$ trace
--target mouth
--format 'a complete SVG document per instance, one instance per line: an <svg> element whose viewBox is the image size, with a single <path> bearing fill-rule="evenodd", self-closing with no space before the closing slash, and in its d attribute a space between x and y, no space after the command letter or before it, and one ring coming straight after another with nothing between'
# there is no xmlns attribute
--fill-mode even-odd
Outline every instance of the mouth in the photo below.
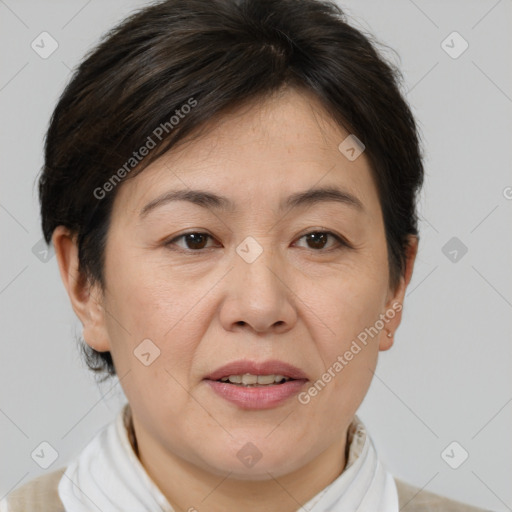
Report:
<svg viewBox="0 0 512 512"><path fill-rule="evenodd" d="M269 361L260 363L244 360L231 363L224 366L213 372L204 379L211 389L219 396L243 409L266 409L278 406L300 391L308 379L303 371L292 365L279 361Z"/></svg>

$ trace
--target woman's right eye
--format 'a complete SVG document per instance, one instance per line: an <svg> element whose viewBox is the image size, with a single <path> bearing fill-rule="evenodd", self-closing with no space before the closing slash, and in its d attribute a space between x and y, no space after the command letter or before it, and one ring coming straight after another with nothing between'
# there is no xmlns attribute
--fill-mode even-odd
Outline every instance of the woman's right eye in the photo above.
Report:
<svg viewBox="0 0 512 512"><path fill-rule="evenodd" d="M200 232L189 232L180 235L172 239L165 243L165 246L178 245L178 247L190 252L196 252L202 249L209 248L204 246L206 245L208 239L214 239L208 233ZM179 240L183 240L184 246L177 243Z"/></svg>

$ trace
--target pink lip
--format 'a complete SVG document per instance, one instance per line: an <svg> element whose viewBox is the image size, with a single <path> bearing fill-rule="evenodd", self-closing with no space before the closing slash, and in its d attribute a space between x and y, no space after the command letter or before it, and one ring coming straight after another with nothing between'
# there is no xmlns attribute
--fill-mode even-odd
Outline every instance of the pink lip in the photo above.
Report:
<svg viewBox="0 0 512 512"><path fill-rule="evenodd" d="M283 383L259 387L245 387L229 383L211 380L205 381L218 395L243 409L266 409L278 406L293 395L297 394L307 381L304 379L287 381Z"/></svg>
<svg viewBox="0 0 512 512"><path fill-rule="evenodd" d="M292 365L278 360L272 360L258 363L254 361L240 360L225 365L208 375L204 380L218 395L244 409L264 409L276 407L292 396L298 393L308 380L304 372ZM219 379L232 375L241 375L246 373L257 375L281 375L293 379L284 383L258 387L246 387L226 382L220 382Z"/></svg>

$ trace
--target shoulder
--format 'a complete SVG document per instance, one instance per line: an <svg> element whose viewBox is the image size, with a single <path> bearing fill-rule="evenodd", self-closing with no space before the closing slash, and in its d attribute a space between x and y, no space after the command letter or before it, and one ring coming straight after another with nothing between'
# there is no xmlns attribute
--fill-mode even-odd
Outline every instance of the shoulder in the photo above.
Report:
<svg viewBox="0 0 512 512"><path fill-rule="evenodd" d="M8 496L0 503L0 512L29 512L35 510L39 512L66 512L58 494L58 484L66 468L62 467L57 470L42 475L28 482L16 489L10 492Z"/></svg>
<svg viewBox="0 0 512 512"><path fill-rule="evenodd" d="M474 507L461 502L455 501L445 497L426 491L400 480L395 477L395 481L398 493L400 512L490 512L483 509Z"/></svg>

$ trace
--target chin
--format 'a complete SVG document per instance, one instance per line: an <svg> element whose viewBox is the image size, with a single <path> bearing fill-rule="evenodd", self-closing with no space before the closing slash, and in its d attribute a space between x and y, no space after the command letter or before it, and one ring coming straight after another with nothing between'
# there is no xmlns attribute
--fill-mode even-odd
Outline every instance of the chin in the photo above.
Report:
<svg viewBox="0 0 512 512"><path fill-rule="evenodd" d="M203 459L208 466L208 470L216 474L223 475L230 474L230 478L239 480L256 481L262 481L288 474L300 468L306 461L299 460L296 450L296 446L290 445L290 448L284 452L280 450L281 453L276 453L275 447L268 444L260 449L257 447L257 443L251 443L250 441L235 449L227 448L218 454L212 453L206 460L204 452L202 455ZM294 458L289 458L292 453Z"/></svg>

